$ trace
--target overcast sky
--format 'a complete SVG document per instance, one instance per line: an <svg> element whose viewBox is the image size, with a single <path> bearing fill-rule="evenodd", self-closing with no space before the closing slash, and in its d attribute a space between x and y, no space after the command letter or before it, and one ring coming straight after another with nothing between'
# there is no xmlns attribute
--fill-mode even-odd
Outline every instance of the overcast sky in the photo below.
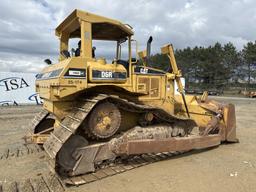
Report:
<svg viewBox="0 0 256 192"><path fill-rule="evenodd" d="M116 19L133 26L135 37L140 43L140 49L144 49L149 35L152 35L154 39L152 44L154 52L158 51L162 45L172 42L176 48L184 48L188 46L207 46L216 42L225 43L230 42L234 43L237 48L241 49L246 42L255 40L256 24L256 0L126 0L74 0L70 1L66 0L59 1L55 0L2 0L0 6L0 71L10 71L39 72L45 65L43 61L47 57L57 62L58 48L59 44L54 31L56 26L69 14L75 9L79 9Z"/></svg>

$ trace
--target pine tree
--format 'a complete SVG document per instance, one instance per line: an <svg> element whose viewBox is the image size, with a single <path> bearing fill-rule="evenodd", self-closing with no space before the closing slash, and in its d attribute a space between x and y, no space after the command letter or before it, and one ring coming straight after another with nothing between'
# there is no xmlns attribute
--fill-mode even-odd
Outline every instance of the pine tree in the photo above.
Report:
<svg viewBox="0 0 256 192"><path fill-rule="evenodd" d="M251 79L255 79L256 77L256 70L255 72L254 67L256 64L256 42L248 42L244 47L242 51L243 59L243 68L245 72L248 84L248 88L249 88L251 83Z"/></svg>

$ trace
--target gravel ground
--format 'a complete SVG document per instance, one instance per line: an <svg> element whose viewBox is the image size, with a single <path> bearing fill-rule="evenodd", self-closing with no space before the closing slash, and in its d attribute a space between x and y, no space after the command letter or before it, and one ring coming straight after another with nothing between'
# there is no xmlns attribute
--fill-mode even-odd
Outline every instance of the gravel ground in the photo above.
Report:
<svg viewBox="0 0 256 192"><path fill-rule="evenodd" d="M68 188L68 191L88 191L92 192L135 191L175 191L180 192L184 191L188 192L193 191L199 192L212 191L224 192L229 191L251 191L256 191L256 99L248 99L229 97L216 97L215 99L236 104L237 128L237 136L241 142L237 144L228 144L208 150L190 152L183 155L174 157L168 160L155 163L142 167L92 183L83 186ZM0 152L8 148L15 148L22 145L25 142L21 139L25 134L26 130L26 126L33 117L35 113L40 110L40 106L24 106L22 107L0 108ZM45 161L46 159L44 152L39 152L30 155L0 160L0 182L8 182L14 180L21 180L26 178L33 177L39 174L47 173L48 169Z"/></svg>

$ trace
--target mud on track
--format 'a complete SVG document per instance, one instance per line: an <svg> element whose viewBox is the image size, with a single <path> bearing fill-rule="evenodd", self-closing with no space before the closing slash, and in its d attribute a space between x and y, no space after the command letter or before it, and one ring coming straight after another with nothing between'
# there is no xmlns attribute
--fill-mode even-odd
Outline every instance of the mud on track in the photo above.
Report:
<svg viewBox="0 0 256 192"><path fill-rule="evenodd" d="M237 134L240 140L240 144L228 145L224 145L210 150L197 152L190 152L185 154L172 157L166 160L140 167L132 170L77 187L69 187L65 191L99 191L103 192L112 191L221 191L255 191L256 187L256 146L256 99L220 98L220 100L232 102L236 104L237 124ZM17 188L22 191L54 191L63 191L64 189L60 184L54 175L50 175L47 163L48 159L44 152L31 146L33 152L27 152L30 150L23 146L24 141L21 138L25 135L26 126L36 113L40 111L40 107L30 106L22 107L0 108L0 181L0 185L4 186L4 190Z"/></svg>

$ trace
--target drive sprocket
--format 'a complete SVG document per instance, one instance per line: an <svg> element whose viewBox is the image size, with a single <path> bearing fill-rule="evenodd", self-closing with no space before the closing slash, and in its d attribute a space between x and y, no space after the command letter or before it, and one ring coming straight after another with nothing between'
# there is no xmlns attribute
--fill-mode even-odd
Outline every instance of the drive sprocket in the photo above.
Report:
<svg viewBox="0 0 256 192"><path fill-rule="evenodd" d="M88 121L89 135L94 138L100 139L109 138L115 134L118 130L120 128L121 120L121 115L120 111L118 107L112 103L108 102L104 102L100 103L94 107L88 119Z"/></svg>

